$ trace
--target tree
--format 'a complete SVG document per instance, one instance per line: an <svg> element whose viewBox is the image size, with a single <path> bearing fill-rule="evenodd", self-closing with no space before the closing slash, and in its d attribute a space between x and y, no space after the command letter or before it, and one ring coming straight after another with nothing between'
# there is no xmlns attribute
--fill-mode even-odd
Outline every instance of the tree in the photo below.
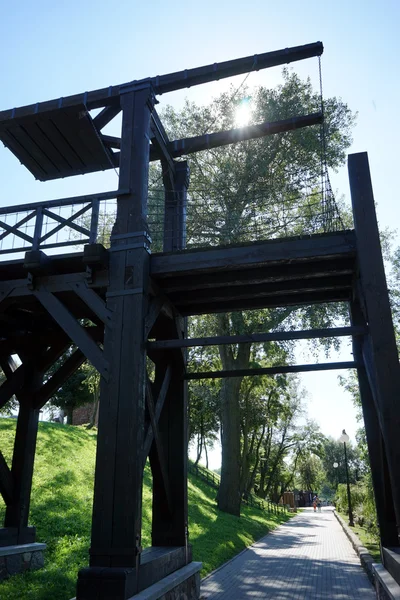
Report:
<svg viewBox="0 0 400 600"><path fill-rule="evenodd" d="M193 218L188 223L188 244L216 245L254 239L253 222L260 223L260 235L263 239L323 231L323 218L318 188L321 169L321 144L319 128L312 127L290 133L253 140L226 147L199 153L190 158L191 170L190 206ZM241 427L240 398L243 378L223 379L220 393L222 457L221 482L218 504L220 509L236 515L240 514L241 490ZM290 308L256 311L250 316L243 313L217 315L211 322L216 333L222 335L273 331L286 325L329 326L337 320L340 311L329 306L297 309ZM260 87L252 91L253 122L273 121L320 110L320 97L313 91L310 81L303 82L286 68L283 72L283 84L272 90ZM193 136L209 130L211 124L214 129L228 129L235 126L235 113L237 105L250 93L243 88L239 94L224 93L204 108L188 102L179 113L169 107L164 111L163 120L171 139ZM346 148L351 144L351 128L355 118L341 100L331 98L325 101L326 161L329 166L335 168L344 162ZM223 369L247 368L252 360L252 344L219 347L219 359ZM264 356L268 357L268 345L264 345ZM158 176L153 180L155 189Z"/></svg>
<svg viewBox="0 0 400 600"><path fill-rule="evenodd" d="M49 405L61 409L66 413L67 419L67 424L72 425L72 416L75 409L85 404L93 402L93 394L88 385L87 379L89 372L87 366L84 364L72 375L63 383L49 401ZM58 367L61 361L57 361L48 374L51 375Z"/></svg>

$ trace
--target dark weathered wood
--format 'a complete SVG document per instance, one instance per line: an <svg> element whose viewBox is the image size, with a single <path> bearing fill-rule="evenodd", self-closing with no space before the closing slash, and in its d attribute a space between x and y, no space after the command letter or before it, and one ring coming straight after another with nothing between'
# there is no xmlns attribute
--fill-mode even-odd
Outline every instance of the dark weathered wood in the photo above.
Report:
<svg viewBox="0 0 400 600"><path fill-rule="evenodd" d="M41 373L30 373L23 389L19 391L18 396L20 403L15 438L11 471L14 485L12 499L7 505L4 522L4 528L17 528L17 543L22 544L27 542L26 536L31 536L27 528L28 524L32 479L36 445L36 441L39 418L39 411L32 408L30 400L36 389L40 386L42 378Z"/></svg>
<svg viewBox="0 0 400 600"><path fill-rule="evenodd" d="M302 238L282 239L271 241L245 244L233 247L204 249L173 254L156 254L152 257L151 266L151 275L158 279L184 274L196 276L206 271L219 270L254 268L268 263L268 266L293 261L317 260L323 258L341 258L355 256L356 248L356 240L353 232L347 232L322 234L317 236L309 236Z"/></svg>
<svg viewBox="0 0 400 600"><path fill-rule="evenodd" d="M279 331L271 333L258 333L245 335L220 336L197 338L192 338L169 340L160 340L152 342L147 342L147 346L148 350L161 350L177 348L186 348L200 346L206 346L221 345L243 343L260 343L265 342L321 338L351 336L357 336L365 334L367 330L366 327L356 326L351 327L346 327L292 331Z"/></svg>
<svg viewBox="0 0 400 600"><path fill-rule="evenodd" d="M321 55L324 51L321 41L309 44L275 51L186 70L162 76L155 77L83 93L0 112L0 122L6 123L23 117L69 106L75 106L82 103L90 110L101 107L108 106L119 107L121 93L139 90L145 85L150 85L156 95L233 76L248 72L272 67ZM101 128L105 114L104 110L102 118L94 121L97 129Z"/></svg>
<svg viewBox="0 0 400 600"><path fill-rule="evenodd" d="M120 106L119 105L115 106L108 106L101 111L93 120L93 123L98 130L100 130L119 114L121 110Z"/></svg>
<svg viewBox="0 0 400 600"><path fill-rule="evenodd" d="M204 372L187 373L183 375L185 380L193 380L211 378L242 377L246 376L269 375L291 373L298 373L314 371L331 370L357 368L357 362L346 361L344 362L322 363L299 365L292 365L261 368L255 368L231 370L210 371Z"/></svg>
<svg viewBox="0 0 400 600"><path fill-rule="evenodd" d="M156 363L156 388L165 380L164 373L170 369L171 376L164 403L158 422L160 436L166 455L166 463L172 498L172 510L170 514L166 511L163 495L161 474L157 470L153 470L153 501L152 524L152 545L157 546L185 546L186 541L187 511L187 406L186 384L180 376L185 367L184 357L179 349L171 352L168 356L168 363L164 362L161 356ZM184 324L183 320L166 320L164 324L164 335L179 338L183 335L182 328Z"/></svg>
<svg viewBox="0 0 400 600"><path fill-rule="evenodd" d="M194 137L171 141L169 147L171 155L175 158L208 149L210 149L243 141L295 130L306 127L322 123L323 119L322 113L316 113L303 116L297 116L290 119L274 122L266 122L256 125L252 125L225 131L198 136Z"/></svg>
<svg viewBox="0 0 400 600"><path fill-rule="evenodd" d="M394 332L380 243L367 153L351 154L348 160L349 176L355 228L357 239L358 261L361 293L360 300L365 312L370 334L369 341L371 364L365 363L369 380L373 376L375 380L376 407L385 445L394 506L399 534L400 534L400 414L398 398L400 386L400 368Z"/></svg>
<svg viewBox="0 0 400 600"><path fill-rule="evenodd" d="M83 283L79 282L74 283L70 286L74 291L85 303L99 318L104 324L109 325L111 321L112 316L110 310L106 307L106 303L102 299L96 292Z"/></svg>
<svg viewBox="0 0 400 600"><path fill-rule="evenodd" d="M91 338L88 334L85 328L80 325L58 298L49 292L45 291L40 291L34 290L33 293L53 318L71 339L82 351L88 359L104 378L108 378L109 372L108 361L104 358L102 350L99 347Z"/></svg>
<svg viewBox="0 0 400 600"><path fill-rule="evenodd" d="M114 199L119 195L124 194L129 192L129 190L121 188L121 189L112 191L71 197L45 201L41 202L30 203L14 205L3 207L0 208L0 215L11 214L18 212L33 211L39 208L46 208L46 209L72 205L90 203L95 200L106 201L104 200Z"/></svg>
<svg viewBox="0 0 400 600"><path fill-rule="evenodd" d="M362 348L367 338L365 333L365 338L357 336L353 338L353 352L354 358L358 365L357 371L362 409L363 413L374 492L381 542L382 546L396 546L398 542L396 520L387 463L386 452L378 415L374 398L376 383L372 380L372 388L369 382L364 362ZM360 306L358 302L354 301L350 303L351 322L356 326L366 327L366 322ZM369 371L371 376L371 368Z"/></svg>
<svg viewBox="0 0 400 600"><path fill-rule="evenodd" d="M150 452L150 461L152 472L159 471L162 480L164 491L164 505L169 513L172 514L173 509L169 479L166 467L166 459L162 443L158 429L158 420L156 417L153 396L151 383L149 379L147 379L146 386L146 404L153 436L153 441Z"/></svg>
<svg viewBox="0 0 400 600"><path fill-rule="evenodd" d="M354 274L355 270L355 262L352 256L330 260L313 261L311 265L309 262L287 264L283 270L281 265L270 266L268 265L244 270L226 271L218 271L214 273L201 273L190 279L184 275L168 277L162 281L163 290L167 294L180 291L185 293L193 290L208 289L220 286L231 286L250 285L270 282L289 281L290 279L313 278Z"/></svg>
<svg viewBox="0 0 400 600"><path fill-rule="evenodd" d="M80 366L85 362L86 358L84 354L79 350L74 351L57 370L35 393L32 400L33 406L36 409L41 409L47 401Z"/></svg>
<svg viewBox="0 0 400 600"><path fill-rule="evenodd" d="M134 94L127 93L121 97L123 116L121 147L120 188L131 189L131 193L118 197L117 208L117 218L113 231L111 249L118 247L119 252L113 251L110 256L110 281L107 307L112 313L111 327L106 328L104 345L106 359L109 363L110 381L102 381L99 414L99 426L96 467L90 565L94 567L135 567L137 554L137 541L140 545L143 462L143 437L145 406L146 355L144 351L144 324L148 309L148 285L149 255L143 243L141 248L123 250L123 245L129 246L131 242L130 233L141 234L144 241L146 228L150 116L155 103L149 86ZM100 582L98 590L105 584ZM136 293L126 293L132 290Z"/></svg>
<svg viewBox="0 0 400 600"><path fill-rule="evenodd" d="M164 404L171 378L171 367L168 365L163 374L163 378L158 390L157 399L155 403L155 419L157 423L158 423ZM149 425L145 434L143 448L143 468L145 465L145 463L150 451L151 446L154 438L154 433L152 428Z"/></svg>
<svg viewBox="0 0 400 600"><path fill-rule="evenodd" d="M14 494L14 483L12 474L10 469L1 451L0 452L0 492L6 505L8 505L12 502Z"/></svg>

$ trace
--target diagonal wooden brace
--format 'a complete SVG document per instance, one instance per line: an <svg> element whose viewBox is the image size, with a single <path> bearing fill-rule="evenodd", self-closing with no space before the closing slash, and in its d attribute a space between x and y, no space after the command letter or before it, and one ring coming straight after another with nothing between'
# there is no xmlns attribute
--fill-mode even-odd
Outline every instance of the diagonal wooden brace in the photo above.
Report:
<svg viewBox="0 0 400 600"><path fill-rule="evenodd" d="M64 331L105 379L108 380L108 364L103 355L102 351L99 347L93 340L85 328L80 325L58 298L51 293L46 291L38 291L36 290L32 292L53 318Z"/></svg>
<svg viewBox="0 0 400 600"><path fill-rule="evenodd" d="M0 452L0 493L2 496L6 505L10 504L12 502L14 493L14 482L13 478L12 473L1 451Z"/></svg>

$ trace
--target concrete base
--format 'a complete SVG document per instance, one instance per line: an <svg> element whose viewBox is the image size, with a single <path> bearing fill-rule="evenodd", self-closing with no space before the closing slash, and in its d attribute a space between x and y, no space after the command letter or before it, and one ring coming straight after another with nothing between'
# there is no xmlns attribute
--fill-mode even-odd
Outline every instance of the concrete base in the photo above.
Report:
<svg viewBox="0 0 400 600"><path fill-rule="evenodd" d="M400 600L400 586L391 575L384 567L382 564L375 563L374 562L372 566L374 575L375 583L375 587L378 600Z"/></svg>
<svg viewBox="0 0 400 600"><path fill-rule="evenodd" d="M191 562L186 566L171 574L155 584L130 598L129 600L199 600L200 596L200 571L203 564L199 562Z"/></svg>
<svg viewBox="0 0 400 600"><path fill-rule="evenodd" d="M190 563L168 575L159 581L149 587L130 597L126 600L199 600L200 596L200 571L202 566L202 562L190 562ZM112 600L116 597L111 588L103 597ZM86 598L85 593L83 593L81 598ZM89 594L87 598L92 598ZM76 597L71 600L77 600Z"/></svg>
<svg viewBox="0 0 400 600"><path fill-rule="evenodd" d="M26 544L0 547L0 581L6 579L10 576L30 570L36 570L42 568L44 565L44 551L47 545L39 543Z"/></svg>

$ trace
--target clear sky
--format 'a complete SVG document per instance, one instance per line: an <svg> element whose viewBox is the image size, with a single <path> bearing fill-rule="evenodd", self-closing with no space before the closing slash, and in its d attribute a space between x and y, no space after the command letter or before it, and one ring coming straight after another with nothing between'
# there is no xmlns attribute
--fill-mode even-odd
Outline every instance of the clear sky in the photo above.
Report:
<svg viewBox="0 0 400 600"><path fill-rule="evenodd" d="M2 7L0 25L0 110L141 78L315 41L323 41L325 49L322 59L325 96L340 96L359 115L351 152L368 150L380 224L393 229L399 226L400 214L397 189L399 125L398 108L400 84L398 75L400 0L360 0L327 2L287 0L283 2L220 0L182 3L174 0L146 2L123 0L114 3L104 0L56 2L48 0L20 0ZM117 181L113 172L44 183L36 182L9 152L0 147L0 206L116 188ZM302 377L310 393L309 405L310 415L319 421L324 432L337 437L344 426L352 435L356 427L353 408L336 382L336 374L312 374ZM228 84L218 83L168 95L161 99L179 106L186 95L200 102L206 102ZM248 86L256 84L272 85L279 80L279 68L249 75ZM316 59L295 64L294 69L302 76L310 75L317 84L318 67ZM333 178L334 187L345 197L349 197L346 168Z"/></svg>

